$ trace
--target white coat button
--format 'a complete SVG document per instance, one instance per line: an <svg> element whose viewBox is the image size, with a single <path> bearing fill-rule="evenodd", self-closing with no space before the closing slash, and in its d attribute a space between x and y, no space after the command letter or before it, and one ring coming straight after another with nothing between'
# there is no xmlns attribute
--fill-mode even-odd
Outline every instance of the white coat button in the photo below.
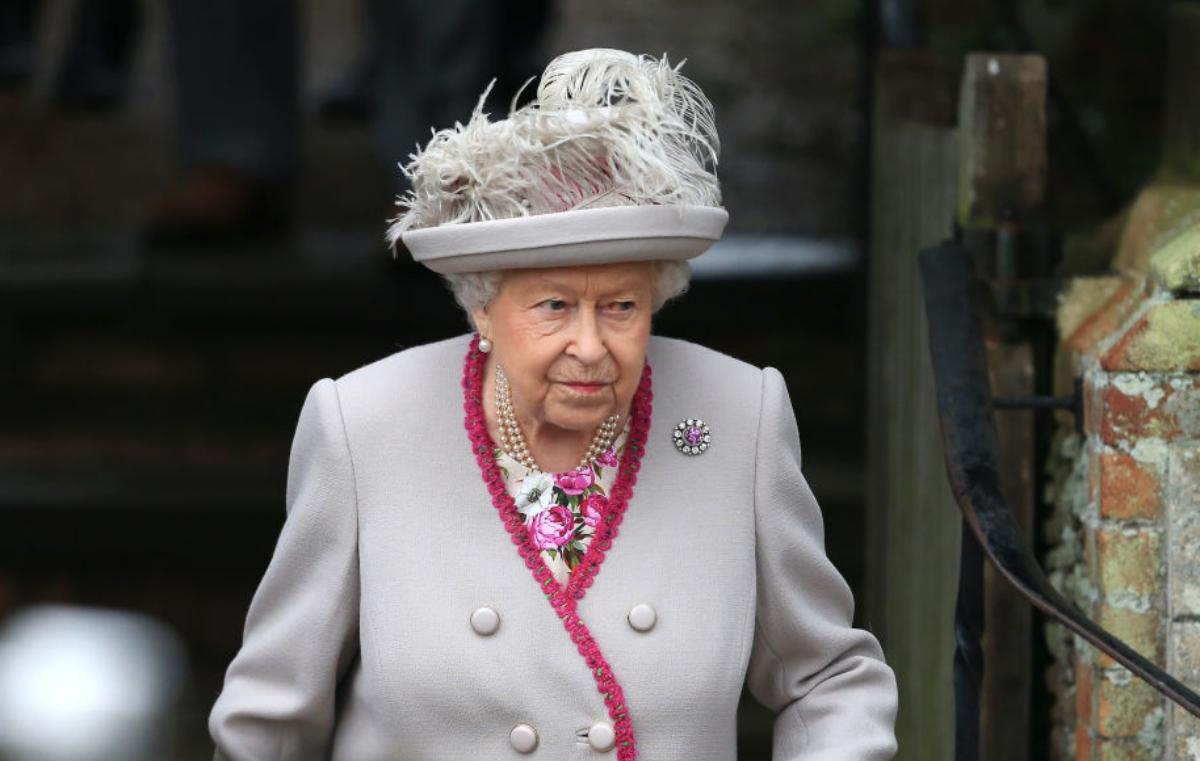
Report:
<svg viewBox="0 0 1200 761"><path fill-rule="evenodd" d="M535 750L538 744L538 736L534 727L528 724L522 723L513 727L510 733L510 741L514 749L522 753L530 753Z"/></svg>
<svg viewBox="0 0 1200 761"><path fill-rule="evenodd" d="M470 621L472 628L479 634L485 636L491 635L497 630L500 623L500 617L496 610L490 607L485 606L477 609L471 614Z"/></svg>
<svg viewBox="0 0 1200 761"><path fill-rule="evenodd" d="M592 725L588 732L588 740L589 744L594 750L603 752L611 750L614 746L615 742L615 732L613 727L609 722L600 721Z"/></svg>
<svg viewBox="0 0 1200 761"><path fill-rule="evenodd" d="M642 632L649 631L656 624L656 613L654 609L651 605L645 603L641 603L634 606L629 612L627 616L628 621L631 627L636 630Z"/></svg>

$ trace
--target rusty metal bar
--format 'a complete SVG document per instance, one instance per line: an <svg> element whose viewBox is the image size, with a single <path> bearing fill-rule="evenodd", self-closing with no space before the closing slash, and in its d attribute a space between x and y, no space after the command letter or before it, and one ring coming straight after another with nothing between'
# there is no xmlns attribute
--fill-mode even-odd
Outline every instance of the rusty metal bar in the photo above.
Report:
<svg viewBox="0 0 1200 761"><path fill-rule="evenodd" d="M958 244L946 243L919 253L940 422L951 488L967 525L998 570L1029 603L1053 618L1122 665L1191 714L1200 717L1200 696L1083 614L1051 585L1027 546L1020 540L1017 526L1001 492L996 456L997 446L992 414L993 401L973 290L982 286L973 277L970 254Z"/></svg>

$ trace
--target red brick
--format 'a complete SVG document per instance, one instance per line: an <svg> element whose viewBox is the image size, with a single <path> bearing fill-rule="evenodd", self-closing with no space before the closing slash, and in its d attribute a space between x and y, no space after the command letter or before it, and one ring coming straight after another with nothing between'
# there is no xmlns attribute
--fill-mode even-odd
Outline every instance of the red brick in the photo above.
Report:
<svg viewBox="0 0 1200 761"><path fill-rule="evenodd" d="M1099 458L1100 481L1099 510L1102 518L1121 519L1153 519L1159 516L1161 508L1160 481L1153 465L1143 464L1124 453L1102 453Z"/></svg>
<svg viewBox="0 0 1200 761"><path fill-rule="evenodd" d="M1132 738L1123 738L1111 739L1100 737L1094 742L1097 752L1096 761L1161 761L1162 756L1155 751L1153 747L1138 739Z"/></svg>
<svg viewBox="0 0 1200 761"><path fill-rule="evenodd" d="M1145 611L1138 611L1101 602L1096 621L1104 628L1143 656L1160 666L1164 666L1162 655L1159 612L1154 606ZM1107 668L1117 666L1116 662L1104 653L1097 651L1097 663L1100 667Z"/></svg>
<svg viewBox="0 0 1200 761"><path fill-rule="evenodd" d="M1171 625L1172 637L1172 647L1173 673L1186 683L1195 684L1200 680L1200 624L1190 622L1176 622Z"/></svg>
<svg viewBox="0 0 1200 761"><path fill-rule="evenodd" d="M1134 737L1145 724L1149 715L1161 706L1161 699L1156 691L1141 679L1130 678L1121 684L1108 679L1101 679L1098 684L1097 719L1096 728L1099 734L1106 737Z"/></svg>
<svg viewBox="0 0 1200 761"><path fill-rule="evenodd" d="M1076 720L1078 724L1090 726L1093 718L1093 682L1092 678L1093 670L1090 665L1082 662L1077 662L1075 666L1075 676Z"/></svg>
<svg viewBox="0 0 1200 761"><path fill-rule="evenodd" d="M1141 302L1143 296L1137 289L1137 281L1126 276L1121 283L1114 291L1099 307L1080 323L1070 336L1065 339L1064 344L1079 355L1087 355L1101 339L1113 334Z"/></svg>
<svg viewBox="0 0 1200 761"><path fill-rule="evenodd" d="M1090 729L1087 724L1077 722L1075 732L1075 761L1093 761L1093 747L1091 739Z"/></svg>
<svg viewBox="0 0 1200 761"><path fill-rule="evenodd" d="M1125 594L1140 596L1154 596L1160 591L1160 542L1157 533L1141 532L1128 535L1119 530L1100 530L1097 535L1097 566L1100 591L1106 597Z"/></svg>
<svg viewBox="0 0 1200 761"><path fill-rule="evenodd" d="M1168 384L1161 384L1162 398L1152 407L1142 395L1127 395L1116 386L1111 384L1102 391L1102 406L1099 433L1104 444L1115 445L1122 441L1133 442L1140 438L1154 437L1172 441L1180 433L1175 416L1166 402L1172 390Z"/></svg>
<svg viewBox="0 0 1200 761"><path fill-rule="evenodd" d="M1191 299L1156 303L1104 353L1100 366L1109 371L1149 371L1164 372L1200 370L1200 311Z"/></svg>

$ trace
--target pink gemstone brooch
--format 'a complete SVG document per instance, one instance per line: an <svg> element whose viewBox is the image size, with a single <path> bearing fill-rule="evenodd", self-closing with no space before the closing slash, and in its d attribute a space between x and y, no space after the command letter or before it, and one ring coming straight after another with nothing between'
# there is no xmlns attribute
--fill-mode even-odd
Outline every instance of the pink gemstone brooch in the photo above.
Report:
<svg viewBox="0 0 1200 761"><path fill-rule="evenodd" d="M704 452L709 448L711 441L711 432L709 427L703 420L690 418L677 424L672 433L675 447L682 453L688 455L698 455Z"/></svg>

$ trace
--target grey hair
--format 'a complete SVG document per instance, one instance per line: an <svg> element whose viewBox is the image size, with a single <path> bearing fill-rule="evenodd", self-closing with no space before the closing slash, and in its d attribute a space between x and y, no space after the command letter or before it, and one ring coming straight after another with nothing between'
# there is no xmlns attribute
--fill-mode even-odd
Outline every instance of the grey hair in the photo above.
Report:
<svg viewBox="0 0 1200 761"><path fill-rule="evenodd" d="M489 304L498 293L504 274L503 269L482 272L449 274L443 275L456 301L463 309L472 328L477 329L472 312ZM686 260L655 260L654 281L652 293L652 313L657 313L667 302L684 294L688 289L690 282L690 266Z"/></svg>

